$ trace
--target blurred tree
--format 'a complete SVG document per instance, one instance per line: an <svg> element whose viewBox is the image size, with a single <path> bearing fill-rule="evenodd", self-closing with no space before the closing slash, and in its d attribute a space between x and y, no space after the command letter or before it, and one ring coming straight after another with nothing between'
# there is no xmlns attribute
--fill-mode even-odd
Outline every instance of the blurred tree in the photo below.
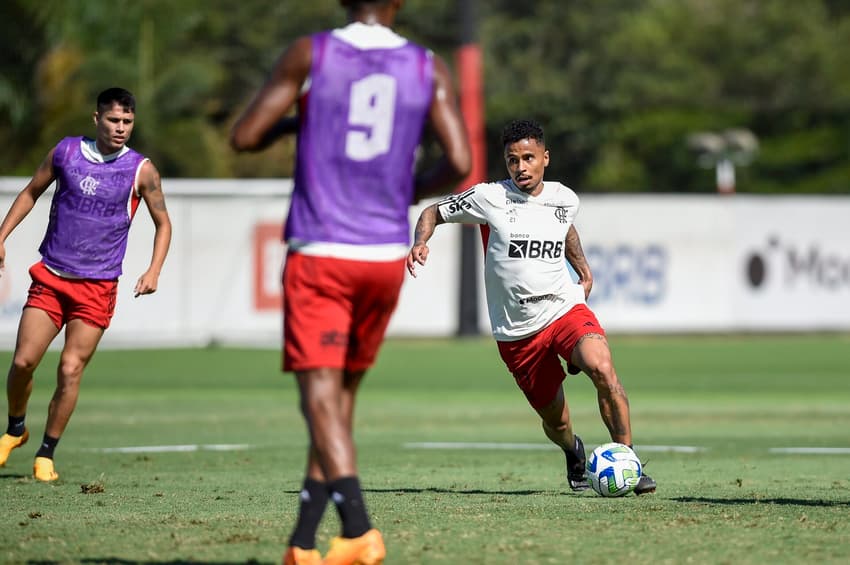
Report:
<svg viewBox="0 0 850 565"><path fill-rule="evenodd" d="M739 192L850 192L850 65L846 63L850 34L850 3L837 0L590 0L518 2L511 0L479 0L479 35L485 63L485 94L489 173L496 179L504 174L498 138L503 124L516 117L535 117L545 126L553 158L549 174L582 191L715 191L714 172L699 168L685 141L693 132L746 128L757 134L761 146L753 164L737 172ZM90 134L94 96L106 86L121 85L137 94L139 123L131 145L153 158L166 177L267 177L292 175L293 139L285 139L262 154L234 156L226 144L229 126L262 82L287 44L300 35L345 23L338 1L285 2L238 0L6 0L0 3L0 140L7 149L0 156L0 175L29 175L52 144L64 135ZM458 0L407 0L399 20L399 31L453 61Z"/></svg>
<svg viewBox="0 0 850 565"><path fill-rule="evenodd" d="M550 173L583 190L714 191L713 173L698 169L684 142L689 134L703 129L750 128L762 141L762 150L753 166L739 172L739 191L850 191L850 140L848 90L850 86L850 67L846 63L850 9L843 3L812 0L790 3L779 0L575 1L565 4L544 1L521 7L506 0L490 0L483 39L487 62L488 122L494 140L501 123L521 115L536 117L545 125L551 147L556 151ZM498 161L491 159L491 174L500 174ZM783 148L781 157L770 156L777 143ZM809 128L829 130L814 137ZM810 145L814 138L822 143L816 150Z"/></svg>
<svg viewBox="0 0 850 565"><path fill-rule="evenodd" d="M17 0L21 18L16 23L34 21L36 29L43 29L44 48L31 68L29 79L36 94L34 114L39 127L39 135L20 166L29 174L50 147L65 135L92 134L91 115L97 93L110 86L124 86L137 96L138 125L130 144L153 158L164 175L190 174L208 167L212 173L227 173L217 168L216 148L204 142L218 135L209 135L211 126L207 118L218 99L215 90L222 74L220 65L203 50L186 43L198 23L203 1L187 0L178 4L161 0Z"/></svg>
<svg viewBox="0 0 850 565"><path fill-rule="evenodd" d="M4 149L0 158L0 174L31 174L33 170L26 158L27 151L39 138L40 123L33 72L47 47L43 28L26 7L24 0L6 0L0 7L0 144Z"/></svg>

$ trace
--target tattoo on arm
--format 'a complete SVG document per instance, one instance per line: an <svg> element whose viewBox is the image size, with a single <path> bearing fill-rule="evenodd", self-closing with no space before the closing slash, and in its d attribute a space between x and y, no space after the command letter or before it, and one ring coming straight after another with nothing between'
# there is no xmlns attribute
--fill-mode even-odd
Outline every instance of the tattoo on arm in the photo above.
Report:
<svg viewBox="0 0 850 565"><path fill-rule="evenodd" d="M421 213L416 225L414 233L414 245L426 244L434 232L436 225L443 222L436 205L431 205Z"/></svg>
<svg viewBox="0 0 850 565"><path fill-rule="evenodd" d="M143 176L139 188L139 192L149 207L153 211L165 211L166 207L164 195L161 188L161 177L158 171L152 164L148 163L146 166L148 174Z"/></svg>
<svg viewBox="0 0 850 565"><path fill-rule="evenodd" d="M571 226L566 237L566 257L569 263L580 277L585 278L590 274L590 269L583 251L578 233L574 226Z"/></svg>

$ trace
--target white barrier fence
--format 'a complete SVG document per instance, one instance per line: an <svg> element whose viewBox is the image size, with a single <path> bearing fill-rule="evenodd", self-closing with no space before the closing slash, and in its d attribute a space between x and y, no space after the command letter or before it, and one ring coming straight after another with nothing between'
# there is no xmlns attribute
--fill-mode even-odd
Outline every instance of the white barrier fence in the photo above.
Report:
<svg viewBox="0 0 850 565"><path fill-rule="evenodd" d="M793 197L642 195L585 195L577 224L595 279L591 305L609 332L698 332L850 330L850 197ZM281 180L211 180L165 179L163 183L174 228L172 247L156 294L133 299L134 282L149 264L154 229L144 206L139 210L131 231L115 318L103 346L203 345L212 342L266 346L280 343L280 273L284 252L280 237L290 184ZM448 224L437 228L428 265L419 269L419 278L408 278L388 333L398 336L454 336L458 323L461 229L475 229ZM29 283L28 267L39 259L37 249L45 229L51 194L45 194L32 212L6 242L6 269L0 281L0 337L3 349L11 349ZM4 214L28 178L0 178L0 209ZM489 333L482 283L479 279L481 334ZM412 224L422 207L411 208Z"/></svg>

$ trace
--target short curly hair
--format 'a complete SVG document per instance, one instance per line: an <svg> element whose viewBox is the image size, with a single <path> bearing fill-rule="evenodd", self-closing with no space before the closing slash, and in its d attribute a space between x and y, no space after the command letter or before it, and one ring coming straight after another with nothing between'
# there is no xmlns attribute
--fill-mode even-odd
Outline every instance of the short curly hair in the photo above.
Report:
<svg viewBox="0 0 850 565"><path fill-rule="evenodd" d="M504 127L501 138L503 147L524 139L535 139L540 145L545 146L545 138L542 126L534 120L521 119L519 120L513 120Z"/></svg>

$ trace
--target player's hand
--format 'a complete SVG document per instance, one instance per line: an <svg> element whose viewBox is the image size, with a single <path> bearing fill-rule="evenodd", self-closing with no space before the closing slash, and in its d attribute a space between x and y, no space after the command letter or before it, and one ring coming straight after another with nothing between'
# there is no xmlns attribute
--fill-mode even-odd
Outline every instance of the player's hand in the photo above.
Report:
<svg viewBox="0 0 850 565"><path fill-rule="evenodd" d="M430 250L426 244L414 244L406 260L407 268L410 274L414 277L416 277L415 268L416 264L425 265Z"/></svg>
<svg viewBox="0 0 850 565"><path fill-rule="evenodd" d="M0 242L0 270L2 270L5 266L5 258L6 252L4 243Z"/></svg>
<svg viewBox="0 0 850 565"><path fill-rule="evenodd" d="M158 277L149 272L147 272L138 279L134 289L134 296L137 297L141 295L153 294L157 289Z"/></svg>

